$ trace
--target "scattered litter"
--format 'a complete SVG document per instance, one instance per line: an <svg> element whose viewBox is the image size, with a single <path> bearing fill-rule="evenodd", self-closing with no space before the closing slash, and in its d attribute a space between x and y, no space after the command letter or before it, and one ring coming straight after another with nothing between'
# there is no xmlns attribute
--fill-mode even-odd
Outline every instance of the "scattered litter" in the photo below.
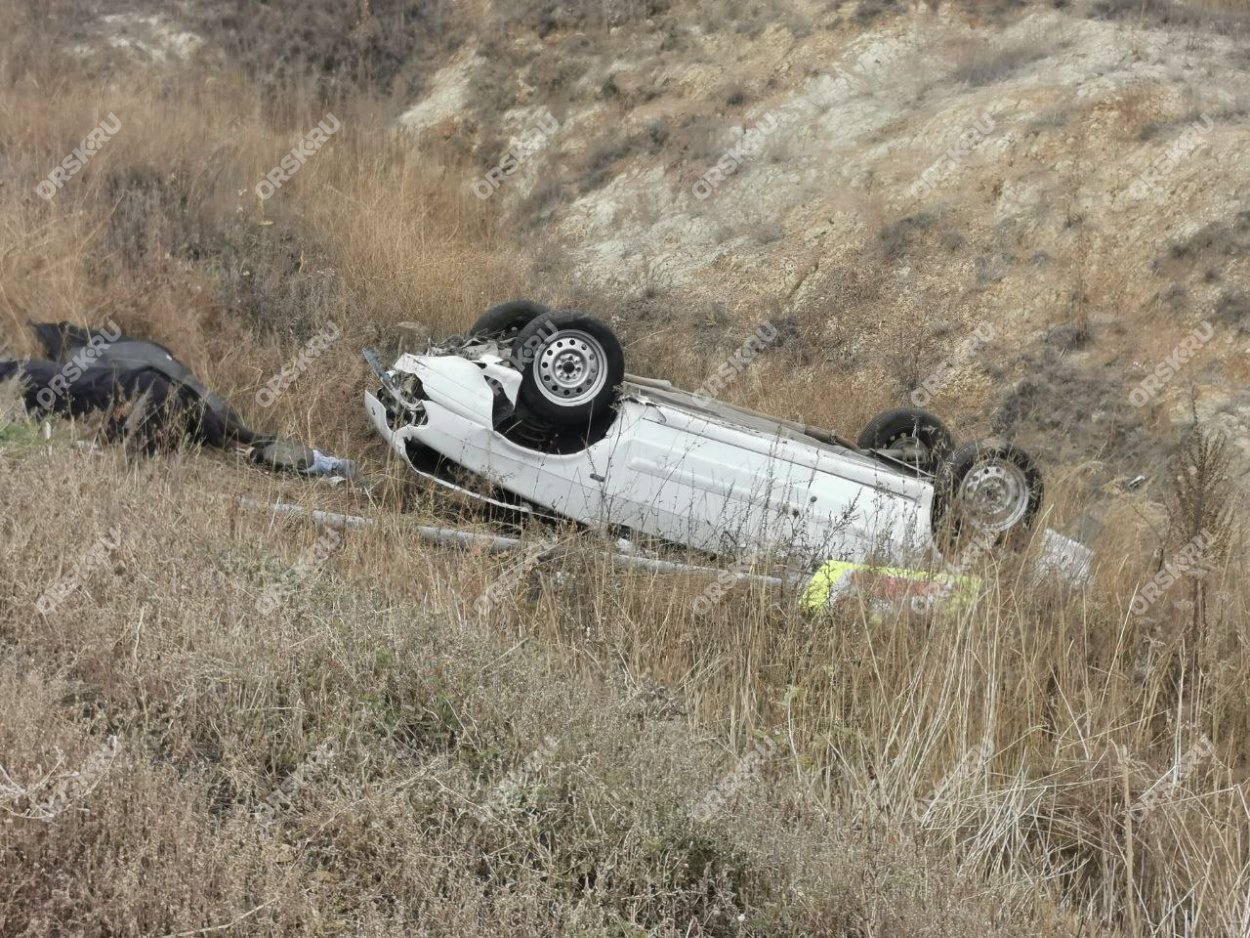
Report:
<svg viewBox="0 0 1250 938"><path fill-rule="evenodd" d="M359 470L354 462L344 458L327 455L318 450L313 450L313 463L300 474L312 477L326 477L347 480L356 480L361 477Z"/></svg>

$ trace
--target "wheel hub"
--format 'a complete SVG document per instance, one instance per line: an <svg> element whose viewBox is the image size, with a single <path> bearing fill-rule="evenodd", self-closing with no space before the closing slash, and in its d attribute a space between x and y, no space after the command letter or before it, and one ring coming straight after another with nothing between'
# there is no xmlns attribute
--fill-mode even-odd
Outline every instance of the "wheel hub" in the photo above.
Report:
<svg viewBox="0 0 1250 938"><path fill-rule="evenodd" d="M913 465L920 466L928 462L931 455L929 448L919 437L908 434L894 438L890 441L887 448L892 451L899 460Z"/></svg>
<svg viewBox="0 0 1250 938"><path fill-rule="evenodd" d="M1030 497L1030 489L1027 478L1022 468L1010 461L996 458L974 466L965 476L959 487L959 498L962 516L978 528L993 533L1003 533L1018 524L1027 513Z"/></svg>
<svg viewBox="0 0 1250 938"><path fill-rule="evenodd" d="M576 330L562 330L551 336L541 349L536 362L538 386L542 394L550 400L568 406L578 405L594 399L603 388L606 381L606 355L600 343L590 335Z"/></svg>

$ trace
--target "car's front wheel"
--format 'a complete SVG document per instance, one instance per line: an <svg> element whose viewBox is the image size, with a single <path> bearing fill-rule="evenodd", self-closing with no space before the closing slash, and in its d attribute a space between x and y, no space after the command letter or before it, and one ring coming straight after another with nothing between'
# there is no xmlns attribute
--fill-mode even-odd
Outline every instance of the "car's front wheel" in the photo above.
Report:
<svg viewBox="0 0 1250 938"><path fill-rule="evenodd" d="M1041 508L1044 492L1042 476L1034 461L1026 452L1004 441L991 439L969 443L959 447L942 463L934 483L934 519L941 533L954 541L968 536L988 538L995 542L1006 536L1031 527Z"/></svg>
<svg viewBox="0 0 1250 938"><path fill-rule="evenodd" d="M923 410L906 408L886 411L876 416L867 424L857 440L857 445L861 450L885 451L898 460L926 472L933 472L954 448L954 440L949 430L939 418Z"/></svg>
<svg viewBox="0 0 1250 938"><path fill-rule="evenodd" d="M610 327L589 315L573 311L557 311L537 317L518 334L512 345L511 361L523 376L520 392L521 401L535 416L559 425L579 424L603 415L614 404L618 387L625 377L624 350Z"/></svg>
<svg viewBox="0 0 1250 938"><path fill-rule="evenodd" d="M501 303L491 307L478 318L469 331L468 336L493 339L507 339L513 337L534 320L549 311L549 307L539 302L528 300L514 300Z"/></svg>

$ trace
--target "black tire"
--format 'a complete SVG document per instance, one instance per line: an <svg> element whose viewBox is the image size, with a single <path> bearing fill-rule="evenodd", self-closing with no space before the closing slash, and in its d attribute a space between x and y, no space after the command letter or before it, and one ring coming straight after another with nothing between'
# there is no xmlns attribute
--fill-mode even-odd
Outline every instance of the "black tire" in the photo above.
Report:
<svg viewBox="0 0 1250 938"><path fill-rule="evenodd" d="M545 305L531 300L514 300L498 304L490 308L479 317L468 332L468 336L497 339L506 339L514 336L535 319L551 310Z"/></svg>
<svg viewBox="0 0 1250 938"><path fill-rule="evenodd" d="M935 472L942 462L955 449L953 436L943 422L933 414L915 408L905 408L885 411L877 415L865 426L857 441L857 446L863 450L892 449L900 442L909 439L916 441L914 463L918 469L929 472Z"/></svg>
<svg viewBox="0 0 1250 938"><path fill-rule="evenodd" d="M512 343L511 362L523 375L519 400L529 412L539 418L561 426L583 424L607 413L615 402L618 387L625 377L624 350L610 327L589 315L574 311L558 311L545 314L529 323Z"/></svg>
<svg viewBox="0 0 1250 938"><path fill-rule="evenodd" d="M953 451L940 467L934 482L933 520L935 533L948 550L968 536L983 537L993 543L1032 527L1040 511L1044 496L1044 484L1041 473L1033 459L1024 451L1002 440L990 439L964 444ZM984 494L991 495L999 489L1007 490L998 511L986 511L979 518L967 500L977 494L966 487L982 485Z"/></svg>

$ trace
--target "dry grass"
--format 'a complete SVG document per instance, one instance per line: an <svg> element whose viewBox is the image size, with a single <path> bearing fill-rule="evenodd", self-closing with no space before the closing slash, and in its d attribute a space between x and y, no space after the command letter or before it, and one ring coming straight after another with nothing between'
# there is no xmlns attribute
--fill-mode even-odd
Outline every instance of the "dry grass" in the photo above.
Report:
<svg viewBox="0 0 1250 938"><path fill-rule="evenodd" d="M530 292L555 301L577 294L572 271L531 282L526 253L462 187L462 167L421 156L387 132L376 100L348 95L332 102L294 90L262 110L252 81L226 72L115 76L105 85L57 56L55 44L10 9L0 23L15 41L0 64L6 134L0 142L0 343L31 352L25 318L93 321L105 316L169 344L259 425L357 456L394 480L375 505L242 469L227 456L184 453L128 464L117 451L86 452L71 445L87 428L61 428L50 442L22 424L0 434L0 766L0 934L163 935L209 929L238 934L924 935L1234 935L1244 928L1250 822L1240 787L1248 759L1246 600L1237 548L1207 582L1200 621L1180 585L1144 615L1131 615L1133 595L1177 544L1158 505L1125 500L1112 507L1095 587L1079 596L1031 583L1013 559L983 570L986 596L968 612L874 620L854 606L815 619L795 613L792 598L742 586L703 617L690 608L704 581L615 571L570 533L570 552L523 575L484 618L472 603L509 571L507 560L435 550L413 541L411 521L444 511L385 458L360 416L361 345L393 346L399 322L419 319L437 333L461 330L489 301ZM852 430L897 395L871 377L837 387L782 347L746 371L727 396L764 409ZM857 360L923 298L888 295L877 262L826 273L845 316L808 306L792 327L853 374ZM378 526L352 535L269 617L255 603L316 540L311 529L237 509L240 494L372 513ZM621 320L636 367L697 385L710 359L694 352L690 317ZM255 406L253 392L330 319L343 325L343 339L270 411ZM251 187L331 107L344 129L263 207ZM110 110L124 128L48 206L32 186ZM113 527L121 543L46 617L34 603ZM1054 467L1054 519L1077 515L1087 465ZM735 309L720 343L730 351L764 316ZM738 759L762 735L778 742L753 778ZM266 823L253 812L285 779L291 804ZM890 359L904 380L923 367L902 335ZM336 754L325 769L300 769L327 742ZM1152 808L1138 819L1131 810L1153 786ZM699 810L710 792L724 803L708 818Z"/></svg>
<svg viewBox="0 0 1250 938"><path fill-rule="evenodd" d="M1250 21L1247 15L1250 9L1243 0L1185 0L1173 3L1162 0L1096 0L1089 8L1093 15L1102 19L1132 18L1145 25L1198 29L1238 36L1243 35Z"/></svg>
<svg viewBox="0 0 1250 938"><path fill-rule="evenodd" d="M1043 37L1035 37L1028 41L1020 40L1005 46L991 46L983 44L967 44L955 52L956 66L951 75L952 80L978 87L997 83L1005 80L1032 63L1047 56L1051 51Z"/></svg>

